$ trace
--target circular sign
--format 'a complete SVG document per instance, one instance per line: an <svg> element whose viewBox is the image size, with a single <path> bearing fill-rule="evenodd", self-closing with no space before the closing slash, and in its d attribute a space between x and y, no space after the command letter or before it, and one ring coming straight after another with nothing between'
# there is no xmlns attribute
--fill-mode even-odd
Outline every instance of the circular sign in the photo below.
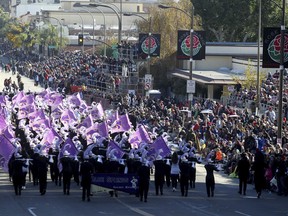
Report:
<svg viewBox="0 0 288 216"><path fill-rule="evenodd" d="M150 83L145 83L145 88L146 90L150 89Z"/></svg>

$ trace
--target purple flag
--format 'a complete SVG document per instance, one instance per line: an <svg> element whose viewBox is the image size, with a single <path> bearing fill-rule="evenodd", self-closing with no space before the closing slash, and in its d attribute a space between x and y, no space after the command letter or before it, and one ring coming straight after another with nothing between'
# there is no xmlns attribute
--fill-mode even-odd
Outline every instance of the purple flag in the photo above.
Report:
<svg viewBox="0 0 288 216"><path fill-rule="evenodd" d="M3 116L0 115L0 133L1 135L1 131L5 129L7 127L7 123Z"/></svg>
<svg viewBox="0 0 288 216"><path fill-rule="evenodd" d="M148 161L152 161L155 160L158 155L161 155L163 158L171 154L171 152L165 141L162 136L160 136L153 142L155 143L151 144L147 154L147 159Z"/></svg>
<svg viewBox="0 0 288 216"><path fill-rule="evenodd" d="M77 156L78 152L78 150L73 142L70 138L67 138L67 139L61 148L58 156L58 166L60 173L62 170L62 164L60 163L60 159L64 156L64 152L67 151L68 151L71 157L73 157Z"/></svg>
<svg viewBox="0 0 288 216"><path fill-rule="evenodd" d="M131 123L129 119L128 114L123 114L125 115L122 115L112 124L110 129L111 131L111 133L122 132L124 132L130 130L132 124Z"/></svg>
<svg viewBox="0 0 288 216"><path fill-rule="evenodd" d="M4 107L0 106L0 116L3 116L5 119L7 116L7 107Z"/></svg>
<svg viewBox="0 0 288 216"><path fill-rule="evenodd" d="M88 115L79 125L77 128L81 128L83 126L86 128L88 128L92 126L93 124L92 116L90 115Z"/></svg>
<svg viewBox="0 0 288 216"><path fill-rule="evenodd" d="M29 95L25 95L24 98L23 96L19 102L19 107L26 106L26 105L34 103L34 95L30 94Z"/></svg>
<svg viewBox="0 0 288 216"><path fill-rule="evenodd" d="M47 118L43 119L38 119L34 121L29 123L30 127L34 129L32 130L39 131L41 127L43 129L49 128L51 127L50 120Z"/></svg>
<svg viewBox="0 0 288 216"><path fill-rule="evenodd" d="M15 147L13 146L9 140L2 135L0 135L0 161L1 161L0 165L3 169L4 171L8 172L8 163L11 157L15 151Z"/></svg>
<svg viewBox="0 0 288 216"><path fill-rule="evenodd" d="M109 113L107 118L107 122L110 127L115 121L119 119L119 117L118 110L114 110L110 112Z"/></svg>
<svg viewBox="0 0 288 216"><path fill-rule="evenodd" d="M6 105L7 97L8 96L0 95L0 106L3 106L1 105L5 106Z"/></svg>
<svg viewBox="0 0 288 216"><path fill-rule="evenodd" d="M91 112L90 112L93 118L96 119L100 119L105 116L104 110L101 104L102 103L98 103L97 105L92 108Z"/></svg>
<svg viewBox="0 0 288 216"><path fill-rule="evenodd" d="M39 93L38 96L43 98L47 97L45 96L48 95L51 93L50 89L45 89L45 90Z"/></svg>
<svg viewBox="0 0 288 216"><path fill-rule="evenodd" d="M111 140L108 145L106 153L106 156L107 158L111 158L113 156L118 160L120 159L124 156L125 152L112 140Z"/></svg>
<svg viewBox="0 0 288 216"><path fill-rule="evenodd" d="M77 119L73 111L69 109L67 109L63 111L61 115L61 118L60 119L63 124L68 124L66 123L70 124L77 121Z"/></svg>
<svg viewBox="0 0 288 216"><path fill-rule="evenodd" d="M103 137L108 137L109 136L108 131L108 126L106 122L105 121L98 124L98 133Z"/></svg>
<svg viewBox="0 0 288 216"><path fill-rule="evenodd" d="M75 105L76 106L80 106L81 104L81 102L82 100L80 95L79 92L76 93L68 97L68 102Z"/></svg>
<svg viewBox="0 0 288 216"><path fill-rule="evenodd" d="M28 114L33 112L37 109L36 108L34 104L27 104L27 105L20 107L19 106L19 110L17 114L17 118L20 119L26 118Z"/></svg>
<svg viewBox="0 0 288 216"><path fill-rule="evenodd" d="M48 105L52 107L57 107L63 100L63 96L61 94L57 93L50 93L52 94L47 94L44 98L47 104Z"/></svg>
<svg viewBox="0 0 288 216"><path fill-rule="evenodd" d="M67 138L65 142L62 146L60 151L59 154L61 159L63 156L64 151L68 151L71 157L72 155L73 157L77 156L78 152L78 150L73 142L70 138Z"/></svg>
<svg viewBox="0 0 288 216"><path fill-rule="evenodd" d="M43 109L40 109L33 112L28 114L28 119L31 121L33 121L38 118L41 119L45 119L45 117L46 117L44 112Z"/></svg>
<svg viewBox="0 0 288 216"><path fill-rule="evenodd" d="M8 125L5 129L2 130L2 135L6 138L10 140L15 139L15 133L11 126L12 125Z"/></svg>
<svg viewBox="0 0 288 216"><path fill-rule="evenodd" d="M12 99L12 102L13 106L14 106L20 102L21 100L25 95L23 91L18 92Z"/></svg>
<svg viewBox="0 0 288 216"><path fill-rule="evenodd" d="M80 106L79 107L79 111L82 112L83 112L83 111L88 109L88 107L85 101L82 100Z"/></svg>
<svg viewBox="0 0 288 216"><path fill-rule="evenodd" d="M138 148L140 143L142 142L149 143L151 142L151 140L150 136L147 131L143 125L139 125L134 133L129 136L129 141L132 147L134 148Z"/></svg>
<svg viewBox="0 0 288 216"><path fill-rule="evenodd" d="M60 145L63 141L63 140L59 134L53 129L55 128L50 128L49 131L46 132L43 136L43 138L40 143L42 145L46 145L48 149L49 148L51 147L54 148Z"/></svg>

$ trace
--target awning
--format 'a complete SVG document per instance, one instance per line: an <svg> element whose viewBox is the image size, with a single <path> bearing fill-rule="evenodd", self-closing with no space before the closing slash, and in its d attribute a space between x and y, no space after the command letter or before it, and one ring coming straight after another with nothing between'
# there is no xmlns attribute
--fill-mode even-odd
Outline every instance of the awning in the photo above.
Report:
<svg viewBox="0 0 288 216"><path fill-rule="evenodd" d="M237 83L236 82L231 74L215 71L200 71L196 70L198 71L192 71L192 79L199 83L213 85L234 85ZM174 77L177 77L181 79L188 80L189 80L189 70L176 69L170 74Z"/></svg>

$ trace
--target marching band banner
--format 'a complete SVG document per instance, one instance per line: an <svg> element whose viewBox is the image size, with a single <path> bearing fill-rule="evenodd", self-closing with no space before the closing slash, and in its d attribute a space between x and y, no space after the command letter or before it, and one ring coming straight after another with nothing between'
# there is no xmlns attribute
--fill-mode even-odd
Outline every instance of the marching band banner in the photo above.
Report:
<svg viewBox="0 0 288 216"><path fill-rule="evenodd" d="M135 194L137 192L138 188L138 176L130 174L124 174L104 173L97 173L93 175L92 176L92 184L107 188L113 189L131 194Z"/></svg>

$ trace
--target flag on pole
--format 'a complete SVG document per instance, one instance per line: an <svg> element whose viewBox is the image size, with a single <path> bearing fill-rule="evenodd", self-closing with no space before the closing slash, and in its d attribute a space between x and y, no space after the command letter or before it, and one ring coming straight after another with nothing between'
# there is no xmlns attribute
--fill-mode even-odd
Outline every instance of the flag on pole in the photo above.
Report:
<svg viewBox="0 0 288 216"><path fill-rule="evenodd" d="M143 125L139 125L134 133L133 133L129 136L129 140L128 140L133 148L138 148L140 143L142 142L149 143L151 142L151 140L150 136L147 131Z"/></svg>
<svg viewBox="0 0 288 216"><path fill-rule="evenodd" d="M9 161L15 151L15 146L11 145L13 144L5 137L6 136L0 135L0 162L1 160L0 166L2 167L4 171L8 172L9 169L8 166Z"/></svg>
<svg viewBox="0 0 288 216"><path fill-rule="evenodd" d="M131 129L132 125L130 121L127 113L125 114L120 116L119 119L118 119L112 124L110 128L111 132L111 133L122 132L127 131Z"/></svg>
<svg viewBox="0 0 288 216"><path fill-rule="evenodd" d="M165 141L162 136L160 136L151 144L147 154L147 160L152 161L154 161L158 155L162 156L163 158L171 154L171 152Z"/></svg>

